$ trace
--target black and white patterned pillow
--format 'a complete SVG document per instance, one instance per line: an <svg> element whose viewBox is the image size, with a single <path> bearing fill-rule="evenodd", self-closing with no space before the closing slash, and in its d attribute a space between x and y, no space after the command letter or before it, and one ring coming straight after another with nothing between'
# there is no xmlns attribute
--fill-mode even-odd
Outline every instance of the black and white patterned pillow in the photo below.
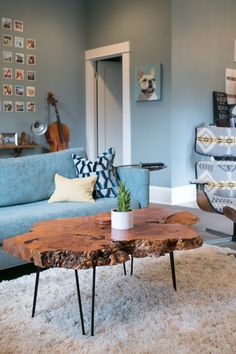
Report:
<svg viewBox="0 0 236 354"><path fill-rule="evenodd" d="M114 148L109 148L103 153L99 156L97 158L94 162L78 155L72 154L73 161L76 171L76 176L80 178L83 177L87 177L97 175L97 181L95 185L94 198L117 197L118 181L117 177L113 163L115 155L115 151Z"/></svg>

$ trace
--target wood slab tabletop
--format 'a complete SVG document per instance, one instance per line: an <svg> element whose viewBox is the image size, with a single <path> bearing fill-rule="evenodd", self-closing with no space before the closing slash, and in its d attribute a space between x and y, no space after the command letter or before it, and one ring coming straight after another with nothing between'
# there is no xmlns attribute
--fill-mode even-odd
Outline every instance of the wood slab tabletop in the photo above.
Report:
<svg viewBox="0 0 236 354"><path fill-rule="evenodd" d="M190 225L197 222L198 218L192 213L180 212L170 209L149 207L144 209L134 210L134 228L129 230L120 230L112 229L109 220L110 213L103 213L96 216L88 216L50 220L40 222L34 225L31 232L4 240L3 245L3 250L25 261L32 262L37 266L44 268L55 267L60 267L76 269L83 269L101 265L113 265L127 261L131 255L135 257L158 256L177 250L186 250L196 248L202 246L202 237ZM105 217L106 223L98 223L99 217ZM178 223L182 220L183 225Z"/></svg>

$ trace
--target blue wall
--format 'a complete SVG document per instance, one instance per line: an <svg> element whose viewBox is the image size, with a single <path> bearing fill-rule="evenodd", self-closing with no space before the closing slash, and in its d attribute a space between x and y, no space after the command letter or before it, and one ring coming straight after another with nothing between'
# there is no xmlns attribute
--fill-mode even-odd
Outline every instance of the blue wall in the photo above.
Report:
<svg viewBox="0 0 236 354"><path fill-rule="evenodd" d="M212 90L225 91L225 67L235 68L233 61L234 40L236 39L236 0L145 0L122 0L118 1L98 0L88 0L88 8L87 49L90 49L122 41L131 41L131 73L135 66L140 64L163 63L163 99L159 102L144 102L138 103L133 101L133 75L131 79L132 158L134 163L143 160L162 160L169 166L167 170L152 174L151 184L167 187L187 185L194 176L194 162L199 158L194 151L194 133L195 127L202 123L208 124L212 122Z"/></svg>
<svg viewBox="0 0 236 354"><path fill-rule="evenodd" d="M87 0L88 7L87 12L87 18L88 22L87 31L87 49L91 49L115 43L126 41L130 41L131 51L131 108L132 150L132 163L143 161L164 161L170 167L170 131L171 127L170 123L171 69L171 43L170 0L121 0L117 1L99 0ZM139 65L163 63L163 89L162 94L163 98L161 101L145 102L135 102L134 95L134 67ZM171 180L170 169L159 172L154 172L151 176L151 184L156 184L166 186L170 186Z"/></svg>
<svg viewBox="0 0 236 354"><path fill-rule="evenodd" d="M37 57L36 69L36 94L37 112L33 113L8 113L0 112L0 132L15 132L19 133L22 131L30 132L30 125L36 119L54 121L55 117L53 109L48 117L47 96L48 91L52 91L58 100L58 107L61 119L65 123L70 127L70 146L85 146L85 120L84 55L86 34L85 3L83 0L24 0L18 1L14 0L0 1L0 10L1 18L3 17L20 20L24 20L24 32L13 32L10 34L36 39L36 49L35 53ZM2 50L8 50L2 46L1 40L1 59L2 57ZM13 85L20 82L11 79ZM1 34L6 33L11 33L1 29ZM44 143L45 139L40 137L40 142ZM4 98L1 93L1 100ZM10 65L15 68L15 64ZM0 90L2 94L2 84ZM24 83L26 86L26 79Z"/></svg>
<svg viewBox="0 0 236 354"><path fill-rule="evenodd" d="M31 123L37 118L41 120L48 117L46 97L49 90L54 92L59 101L58 106L62 120L69 126L71 133L70 146L85 146L85 95L84 50L91 49L119 42L130 41L131 51L131 113L132 135L132 162L161 160L168 164L168 169L151 174L151 184L166 187L186 185L194 175L194 163L198 158L193 149L195 127L202 123L208 124L212 122L212 90L225 91L225 67L236 68L233 58L234 42L236 38L236 0L230 0L68 0L9 0L0 2L0 16L23 20L25 25L23 36L35 38L37 42L37 79L36 83L38 110L36 113L0 113L0 131L15 131L19 133L23 130L29 132ZM134 66L161 63L163 64L162 100L150 102L134 102ZM50 119L55 120L53 114Z"/></svg>
<svg viewBox="0 0 236 354"><path fill-rule="evenodd" d="M208 124L213 122L212 99L212 91L225 91L225 68L236 68L234 61L234 41L236 38L236 23L235 19L236 9L236 0L172 0L172 49L171 53L172 63L172 72L171 85L172 89L171 110L171 140L172 144L171 155L171 186L186 185L194 176L194 170L193 168L194 162L201 157L195 153L193 148L194 134L194 128L203 123Z"/></svg>

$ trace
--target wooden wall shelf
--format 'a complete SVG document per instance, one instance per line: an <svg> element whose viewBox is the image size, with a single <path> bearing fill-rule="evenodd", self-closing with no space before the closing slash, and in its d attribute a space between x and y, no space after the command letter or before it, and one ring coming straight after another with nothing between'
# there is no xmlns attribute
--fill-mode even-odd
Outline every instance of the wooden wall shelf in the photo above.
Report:
<svg viewBox="0 0 236 354"><path fill-rule="evenodd" d="M32 144L21 144L23 145L8 144L0 145L0 150L14 150L14 157L16 157L20 156L20 155L24 148L25 149L30 149L41 148L41 145L34 143Z"/></svg>

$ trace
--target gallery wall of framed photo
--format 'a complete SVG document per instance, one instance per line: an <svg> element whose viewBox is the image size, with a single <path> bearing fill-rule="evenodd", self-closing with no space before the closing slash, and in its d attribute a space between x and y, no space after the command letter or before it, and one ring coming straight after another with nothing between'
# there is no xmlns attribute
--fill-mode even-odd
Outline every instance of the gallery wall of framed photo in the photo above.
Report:
<svg viewBox="0 0 236 354"><path fill-rule="evenodd" d="M24 20L2 17L1 20L1 52L2 60L0 61L1 65L1 81L2 85L0 93L0 110L5 113L14 112L20 113L25 112L36 112L36 64L36 39L24 35Z"/></svg>

